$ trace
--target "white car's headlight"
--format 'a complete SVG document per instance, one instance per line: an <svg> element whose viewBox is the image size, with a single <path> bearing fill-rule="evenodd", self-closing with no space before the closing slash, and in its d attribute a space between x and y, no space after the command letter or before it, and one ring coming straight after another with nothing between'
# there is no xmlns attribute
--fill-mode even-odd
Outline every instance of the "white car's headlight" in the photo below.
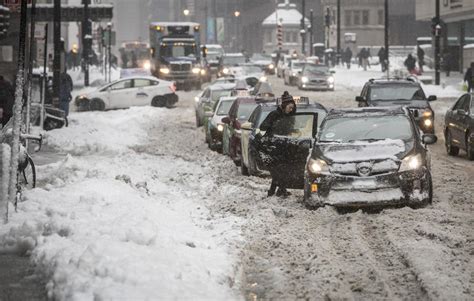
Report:
<svg viewBox="0 0 474 301"><path fill-rule="evenodd" d="M271 65L268 65L269 70L270 69L274 69L275 68L274 64L269 64Z"/></svg>
<svg viewBox="0 0 474 301"><path fill-rule="evenodd" d="M329 169L328 165L325 161L318 159L314 159L310 158L307 164L308 168L309 171L313 174L319 174L324 173L329 171Z"/></svg>
<svg viewBox="0 0 474 301"><path fill-rule="evenodd" d="M170 72L170 69L168 68L160 68L160 73L167 74L171 73Z"/></svg>
<svg viewBox="0 0 474 301"><path fill-rule="evenodd" d="M195 96L194 100L196 101L194 102L199 102L199 97L197 96Z"/></svg>
<svg viewBox="0 0 474 301"><path fill-rule="evenodd" d="M150 61L145 61L143 64L143 68L149 70L151 69L151 65Z"/></svg>
<svg viewBox="0 0 474 301"><path fill-rule="evenodd" d="M197 67L196 67L192 69L192 72L195 74L199 74L201 71L201 69Z"/></svg>
<svg viewBox="0 0 474 301"><path fill-rule="evenodd" d="M203 76L207 74L205 73L207 73L205 69L201 69L200 72L202 76L203 74Z"/></svg>
<svg viewBox="0 0 474 301"><path fill-rule="evenodd" d="M335 80L334 77L328 77L327 82L331 84L334 83Z"/></svg>
<svg viewBox="0 0 474 301"><path fill-rule="evenodd" d="M227 68L224 68L222 72L225 74L227 74L231 71Z"/></svg>
<svg viewBox="0 0 474 301"><path fill-rule="evenodd" d="M220 132L221 132L225 129L224 128L223 124L218 124L217 126L217 130Z"/></svg>
<svg viewBox="0 0 474 301"><path fill-rule="evenodd" d="M309 81L308 77L304 76L301 78L301 82L303 83L307 83Z"/></svg>
<svg viewBox="0 0 474 301"><path fill-rule="evenodd" d="M267 77L265 76L261 76L263 77L260 77L259 81L262 82L267 82Z"/></svg>
<svg viewBox="0 0 474 301"><path fill-rule="evenodd" d="M415 170L420 168L422 164L422 159L421 154L417 154L413 155L410 155L405 157L402 161L400 166L399 171L404 171Z"/></svg>

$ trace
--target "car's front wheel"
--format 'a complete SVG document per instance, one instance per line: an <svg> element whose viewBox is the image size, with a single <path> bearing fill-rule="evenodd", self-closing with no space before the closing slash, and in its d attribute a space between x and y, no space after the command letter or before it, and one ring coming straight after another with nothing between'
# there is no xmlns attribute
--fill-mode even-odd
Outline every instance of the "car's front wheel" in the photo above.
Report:
<svg viewBox="0 0 474 301"><path fill-rule="evenodd" d="M105 104L103 100L98 98L95 98L91 100L89 107L91 111L104 111L105 109Z"/></svg>
<svg viewBox="0 0 474 301"><path fill-rule="evenodd" d="M452 137L450 131L448 130L450 129L446 130L445 143L447 153L451 156L457 156L459 153L459 147L455 146L452 145Z"/></svg>

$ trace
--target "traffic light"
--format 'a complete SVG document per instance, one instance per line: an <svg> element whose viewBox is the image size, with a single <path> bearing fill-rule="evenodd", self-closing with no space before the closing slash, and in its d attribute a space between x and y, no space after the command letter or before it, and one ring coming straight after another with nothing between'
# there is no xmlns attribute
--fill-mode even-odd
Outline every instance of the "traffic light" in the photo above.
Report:
<svg viewBox="0 0 474 301"><path fill-rule="evenodd" d="M441 22L440 18L434 17L431 20L431 30L432 36L436 36L441 35Z"/></svg>
<svg viewBox="0 0 474 301"><path fill-rule="evenodd" d="M330 10L328 7L327 10L325 17L325 26L328 27L331 25L331 17Z"/></svg>
<svg viewBox="0 0 474 301"><path fill-rule="evenodd" d="M7 32L9 27L10 11L7 9L1 6L0 7L0 39L4 38L7 36Z"/></svg>

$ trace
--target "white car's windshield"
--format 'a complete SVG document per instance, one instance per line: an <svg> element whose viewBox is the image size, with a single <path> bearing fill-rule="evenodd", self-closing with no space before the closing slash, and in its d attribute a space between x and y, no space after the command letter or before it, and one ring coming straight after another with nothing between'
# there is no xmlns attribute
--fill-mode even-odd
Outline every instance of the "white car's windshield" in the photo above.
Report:
<svg viewBox="0 0 474 301"><path fill-rule="evenodd" d="M228 115L231 105L232 107L233 101L234 100L224 100L219 103L219 106L216 111L216 115L220 116L223 115Z"/></svg>

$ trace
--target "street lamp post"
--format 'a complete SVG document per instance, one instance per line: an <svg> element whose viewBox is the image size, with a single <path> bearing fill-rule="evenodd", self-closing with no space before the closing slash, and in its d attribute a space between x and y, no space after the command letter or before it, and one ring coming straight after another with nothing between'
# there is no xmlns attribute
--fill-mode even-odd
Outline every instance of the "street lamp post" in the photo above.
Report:
<svg viewBox="0 0 474 301"><path fill-rule="evenodd" d="M301 24L301 28L300 32L302 41L302 55L305 55L305 41L306 37L305 22L305 0L302 0L302 15Z"/></svg>
<svg viewBox="0 0 474 301"><path fill-rule="evenodd" d="M313 11L311 8L310 13L310 23L308 29L310 37L310 56L313 56L313 46L314 28L314 18Z"/></svg>
<svg viewBox="0 0 474 301"><path fill-rule="evenodd" d="M239 29L239 18L241 14L240 11L236 10L234 11L235 23L235 39L232 44L235 49L235 51L238 51L237 45L237 41L239 41L239 35L238 37Z"/></svg>
<svg viewBox="0 0 474 301"><path fill-rule="evenodd" d="M108 36L107 54L108 58L108 82L111 82L111 60L112 62L111 53L112 35L112 23L110 22L107 24Z"/></svg>

